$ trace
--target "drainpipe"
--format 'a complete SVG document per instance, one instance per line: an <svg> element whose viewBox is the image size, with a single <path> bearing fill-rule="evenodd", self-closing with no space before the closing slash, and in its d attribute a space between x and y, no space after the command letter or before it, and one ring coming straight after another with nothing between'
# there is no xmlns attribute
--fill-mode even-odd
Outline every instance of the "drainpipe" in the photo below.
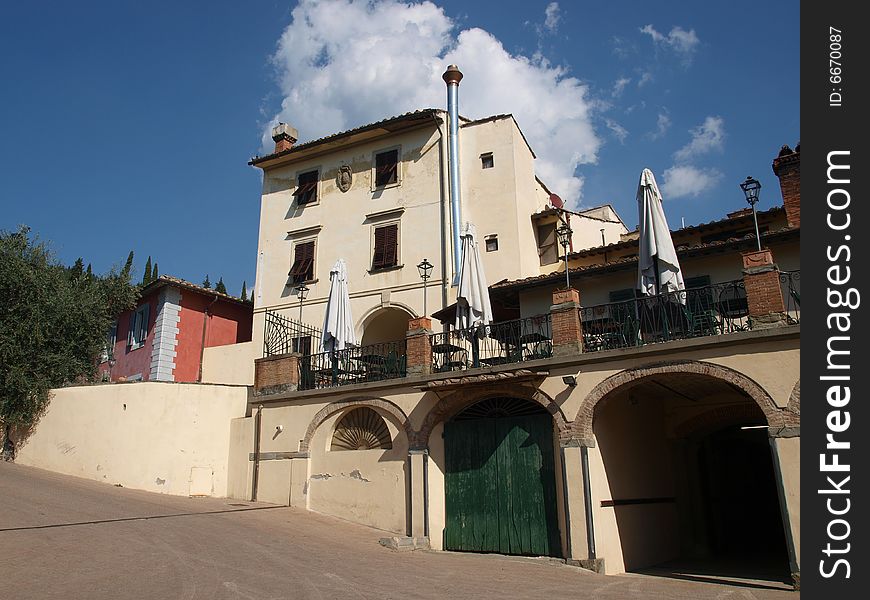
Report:
<svg viewBox="0 0 870 600"><path fill-rule="evenodd" d="M459 84L463 76L456 65L449 65L442 77L447 86L447 100L449 127L448 147L449 157L450 195L453 245L453 264L454 268L453 285L457 285L461 266L460 248L461 202L459 163L459 154L458 93Z"/></svg>
<svg viewBox="0 0 870 600"><path fill-rule="evenodd" d="M585 517L587 533L587 543L588 557L591 561L596 559L596 553L594 527L592 512L593 509L590 482L588 454L588 447L581 445L581 464L584 492Z"/></svg>
<svg viewBox="0 0 870 600"><path fill-rule="evenodd" d="M440 202L440 215L441 273L441 309L445 309L448 304L448 249L447 247L449 234L447 230L448 216L447 217L448 203L445 182L446 167L448 160L444 143L444 133L441 127L445 124L443 120L436 116L433 116L438 130L439 174Z"/></svg>
<svg viewBox="0 0 870 600"><path fill-rule="evenodd" d="M211 307L217 302L219 296L215 296L211 303L206 308L203 314L203 320L202 333L201 348L199 360L199 366L197 378L199 384L202 380L204 350L206 342L206 338L208 323L208 318L210 314Z"/></svg>
<svg viewBox="0 0 870 600"><path fill-rule="evenodd" d="M255 417L254 444L254 450L251 499L252 502L257 501L258 483L260 456L261 423L262 419L262 414L263 404L258 405Z"/></svg>

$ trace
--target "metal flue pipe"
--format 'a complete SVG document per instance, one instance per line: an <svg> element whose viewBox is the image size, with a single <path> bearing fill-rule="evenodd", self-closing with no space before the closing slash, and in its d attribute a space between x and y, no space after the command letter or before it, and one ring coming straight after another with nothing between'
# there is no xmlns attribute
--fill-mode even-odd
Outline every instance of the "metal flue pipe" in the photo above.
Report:
<svg viewBox="0 0 870 600"><path fill-rule="evenodd" d="M463 75L456 65L449 65L442 77L447 86L447 103L449 132L448 139L448 158L453 248L453 260L454 270L453 285L458 285L461 262L460 228L461 224L461 200L459 162L459 155L458 88Z"/></svg>

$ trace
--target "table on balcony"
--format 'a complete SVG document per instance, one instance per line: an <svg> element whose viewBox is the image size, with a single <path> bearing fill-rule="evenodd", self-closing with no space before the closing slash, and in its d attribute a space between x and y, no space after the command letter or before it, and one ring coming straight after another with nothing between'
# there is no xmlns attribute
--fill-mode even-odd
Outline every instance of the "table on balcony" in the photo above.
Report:
<svg viewBox="0 0 870 600"><path fill-rule="evenodd" d="M460 369L465 367L467 353L465 349L461 347L447 342L432 345L432 351L433 355L443 355L443 361L436 369L437 372L446 372Z"/></svg>

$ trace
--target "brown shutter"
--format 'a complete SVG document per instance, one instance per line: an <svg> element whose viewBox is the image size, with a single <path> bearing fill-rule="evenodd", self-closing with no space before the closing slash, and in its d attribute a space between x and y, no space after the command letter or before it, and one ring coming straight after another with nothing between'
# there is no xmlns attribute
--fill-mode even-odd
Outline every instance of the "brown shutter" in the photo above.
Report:
<svg viewBox="0 0 870 600"><path fill-rule="evenodd" d="M398 224L394 224L376 228L374 232L374 247L372 263L372 270L387 268L397 265L398 250Z"/></svg>
<svg viewBox="0 0 870 600"><path fill-rule="evenodd" d="M297 186L293 194L300 205L314 202L317 198L317 193L318 171L310 171L299 175L297 179Z"/></svg>
<svg viewBox="0 0 870 600"><path fill-rule="evenodd" d="M397 264L398 225L394 224L381 228L385 231L384 238L385 236L384 266L389 267L398 265Z"/></svg>
<svg viewBox="0 0 870 600"><path fill-rule="evenodd" d="M374 247L372 263L372 270L383 268L385 265L386 243L386 228L380 227L375 229L374 234Z"/></svg>
<svg viewBox="0 0 870 600"><path fill-rule="evenodd" d="M312 280L313 278L314 241L297 244L295 250L294 262L288 274L293 277L294 282L300 282Z"/></svg>
<svg viewBox="0 0 870 600"><path fill-rule="evenodd" d="M376 155L376 176L375 185L378 186L388 185L397 181L398 150L390 150Z"/></svg>

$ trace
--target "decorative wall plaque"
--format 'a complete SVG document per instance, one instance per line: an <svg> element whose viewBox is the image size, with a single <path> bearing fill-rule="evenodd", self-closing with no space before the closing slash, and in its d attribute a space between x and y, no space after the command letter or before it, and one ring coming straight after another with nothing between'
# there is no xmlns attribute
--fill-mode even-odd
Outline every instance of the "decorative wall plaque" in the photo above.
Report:
<svg viewBox="0 0 870 600"><path fill-rule="evenodd" d="M342 192L346 192L350 189L352 181L352 171L350 165L342 165L339 170L337 177L337 183L338 187Z"/></svg>

